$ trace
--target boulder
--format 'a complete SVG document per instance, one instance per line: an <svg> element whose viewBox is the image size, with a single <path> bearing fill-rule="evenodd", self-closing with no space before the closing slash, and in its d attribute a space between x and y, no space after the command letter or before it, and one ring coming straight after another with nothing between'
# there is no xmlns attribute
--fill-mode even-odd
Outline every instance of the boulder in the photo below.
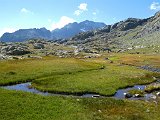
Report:
<svg viewBox="0 0 160 120"><path fill-rule="evenodd" d="M34 49L44 49L45 48L44 44L40 43L35 43L34 45L33 43Z"/></svg>
<svg viewBox="0 0 160 120"><path fill-rule="evenodd" d="M1 53L0 55L0 60L6 59L5 58Z"/></svg>
<svg viewBox="0 0 160 120"><path fill-rule="evenodd" d="M125 98L131 98L133 95L129 93L124 93Z"/></svg>
<svg viewBox="0 0 160 120"><path fill-rule="evenodd" d="M154 95L151 95L150 97L151 99L155 99L158 98Z"/></svg>

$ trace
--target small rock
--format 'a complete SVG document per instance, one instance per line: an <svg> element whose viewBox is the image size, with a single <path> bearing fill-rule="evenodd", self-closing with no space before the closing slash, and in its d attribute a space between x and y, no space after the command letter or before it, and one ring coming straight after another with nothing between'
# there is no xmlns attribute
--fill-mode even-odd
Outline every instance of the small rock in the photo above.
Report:
<svg viewBox="0 0 160 120"><path fill-rule="evenodd" d="M101 113L103 111L99 110L97 111Z"/></svg>
<svg viewBox="0 0 160 120"><path fill-rule="evenodd" d="M157 106L158 102L156 101L153 101Z"/></svg>
<svg viewBox="0 0 160 120"><path fill-rule="evenodd" d="M157 92L156 95L159 96L160 96L160 92Z"/></svg>
<svg viewBox="0 0 160 120"><path fill-rule="evenodd" d="M148 109L145 111L148 113L151 111Z"/></svg>
<svg viewBox="0 0 160 120"><path fill-rule="evenodd" d="M113 61L110 61L110 63L113 63Z"/></svg>
<svg viewBox="0 0 160 120"><path fill-rule="evenodd" d="M100 95L93 95L92 98L96 98L100 97Z"/></svg>
<svg viewBox="0 0 160 120"><path fill-rule="evenodd" d="M135 97L141 97L140 94L135 94Z"/></svg>
<svg viewBox="0 0 160 120"><path fill-rule="evenodd" d="M131 98L133 95L129 93L124 93L125 98Z"/></svg>
<svg viewBox="0 0 160 120"><path fill-rule="evenodd" d="M150 96L150 98L154 99L158 98L154 95Z"/></svg>
<svg viewBox="0 0 160 120"><path fill-rule="evenodd" d="M109 60L109 58L104 58L104 60Z"/></svg>
<svg viewBox="0 0 160 120"><path fill-rule="evenodd" d="M156 77L153 77L154 80L156 80Z"/></svg>

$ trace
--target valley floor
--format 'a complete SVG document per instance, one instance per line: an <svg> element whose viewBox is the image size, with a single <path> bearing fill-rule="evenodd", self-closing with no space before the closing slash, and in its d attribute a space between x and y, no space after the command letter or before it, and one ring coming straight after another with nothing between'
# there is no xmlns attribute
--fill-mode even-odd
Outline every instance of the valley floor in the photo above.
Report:
<svg viewBox="0 0 160 120"><path fill-rule="evenodd" d="M69 58L45 57L41 59L32 59L16 60L0 61L0 86L15 84L29 81L32 83L30 87L33 87L39 90L54 93L78 94L91 93L95 93L106 96L110 96L114 95L117 90L128 86L132 86L136 84L146 84L155 81L155 78L160 78L160 73L142 69L138 68L141 66L149 66L155 68L160 68L160 57L158 54L154 55L134 54L119 54L112 53L108 54L104 54L99 58L89 58L85 59ZM20 91L14 91L6 90L0 87L0 119L3 120L24 120L30 119L37 120L43 119L50 120L54 119L57 120L99 120L116 120L120 119L123 120L160 120L159 116L160 108L160 97L156 98L156 102L148 102L140 100L130 100L126 99L122 100L117 100L113 98L78 98L70 96L66 97L62 96L46 96L36 95L31 93L27 93Z"/></svg>

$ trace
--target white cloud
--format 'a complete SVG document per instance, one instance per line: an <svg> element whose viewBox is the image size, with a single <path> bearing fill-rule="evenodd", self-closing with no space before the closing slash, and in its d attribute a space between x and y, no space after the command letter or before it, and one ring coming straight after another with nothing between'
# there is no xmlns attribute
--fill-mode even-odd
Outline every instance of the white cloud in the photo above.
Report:
<svg viewBox="0 0 160 120"><path fill-rule="evenodd" d="M87 4L85 3L81 3L78 7L79 9L83 11L87 11L88 9L87 8Z"/></svg>
<svg viewBox="0 0 160 120"><path fill-rule="evenodd" d="M29 10L25 8L23 8L19 11L22 13L26 13L25 14L29 13L33 14L34 13Z"/></svg>
<svg viewBox="0 0 160 120"><path fill-rule="evenodd" d="M78 16L84 12L84 11L88 11L87 6L89 6L85 3L81 3L78 7L78 8L74 13L74 15Z"/></svg>
<svg viewBox="0 0 160 120"><path fill-rule="evenodd" d="M83 12L81 10L77 10L73 13L78 16Z"/></svg>
<svg viewBox="0 0 160 120"><path fill-rule="evenodd" d="M75 20L66 16L62 16L58 22L53 22L51 28L52 26L52 30L56 29L57 28L61 28L70 23L76 22L75 21Z"/></svg>
<svg viewBox="0 0 160 120"><path fill-rule="evenodd" d="M0 30L0 36L1 36L6 32L11 33L16 31L18 29L12 28L3 28L1 29Z"/></svg>
<svg viewBox="0 0 160 120"><path fill-rule="evenodd" d="M160 10L160 3L156 2L154 2L150 5L150 9L153 10Z"/></svg>

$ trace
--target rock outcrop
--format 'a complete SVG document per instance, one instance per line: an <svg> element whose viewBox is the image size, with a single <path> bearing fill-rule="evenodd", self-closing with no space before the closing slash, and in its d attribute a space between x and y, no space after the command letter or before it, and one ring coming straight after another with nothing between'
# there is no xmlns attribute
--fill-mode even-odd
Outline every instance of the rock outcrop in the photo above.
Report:
<svg viewBox="0 0 160 120"><path fill-rule="evenodd" d="M19 43L19 45L13 44L14 45L10 44L12 45L3 46L1 49L1 53L5 55L20 55L29 54L30 52L28 49L28 47L24 45L20 45Z"/></svg>

